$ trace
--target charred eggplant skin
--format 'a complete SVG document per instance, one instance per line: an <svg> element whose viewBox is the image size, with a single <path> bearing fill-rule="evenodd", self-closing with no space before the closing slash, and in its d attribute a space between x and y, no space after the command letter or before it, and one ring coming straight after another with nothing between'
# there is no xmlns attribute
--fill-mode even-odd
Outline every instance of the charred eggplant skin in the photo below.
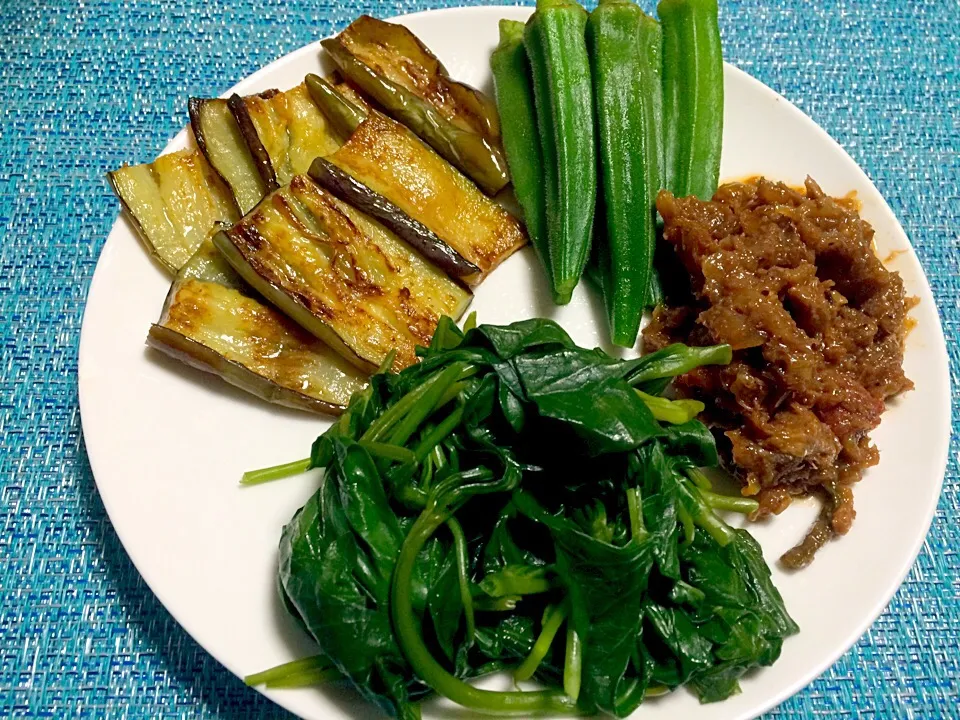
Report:
<svg viewBox="0 0 960 720"><path fill-rule="evenodd" d="M500 127L495 104L488 96L465 84L452 79L444 66L432 51L404 25L383 21L367 15L361 15L333 39L346 47L352 54L392 83L399 85L427 101L453 123L495 141L499 139Z"/></svg>
<svg viewBox="0 0 960 720"><path fill-rule="evenodd" d="M249 212L264 196L290 180L293 175L305 172L315 156L333 151L343 141L301 85L283 92L274 89L244 97L234 94L228 99L191 99L189 103L191 122L199 148L231 190L242 213Z"/></svg>
<svg viewBox="0 0 960 720"><path fill-rule="evenodd" d="M314 161L308 173L320 186L356 208L378 220L449 275L456 278L464 278L480 273L479 268L465 259L420 222L410 217L391 202L321 156Z"/></svg>
<svg viewBox="0 0 960 720"><path fill-rule="evenodd" d="M496 114L491 104L476 91L450 79L442 65L406 28L363 15L337 37L325 39L321 43L344 75L357 85L392 117L409 127L443 157L473 180L488 194L495 194L510 181L500 142ZM375 47L381 62L376 66L369 65L356 50L365 46ZM429 87L420 87L401 69L407 66L417 67L416 76L429 78ZM469 109L455 98L473 92L476 106ZM390 42L399 34L404 35L402 43ZM404 54L401 44L412 52ZM406 82L397 82L405 76Z"/></svg>
<svg viewBox="0 0 960 720"><path fill-rule="evenodd" d="M250 151L259 174L268 193L279 187L275 171L266 149L260 139L243 99L238 94L233 94L228 100L228 107L236 122L241 135Z"/></svg>
<svg viewBox="0 0 960 720"><path fill-rule="evenodd" d="M213 239L215 246L247 283L253 287L275 307L279 309L299 325L330 346L361 370L372 373L377 370L377 365L365 359L355 352L332 330L307 307L305 299L294 297L270 278L263 277L247 257L245 251L249 251L263 242L263 238L254 230L237 225L232 230L230 236L225 232L217 233Z"/></svg>
<svg viewBox="0 0 960 720"><path fill-rule="evenodd" d="M250 211L268 191L256 161L246 141L226 100L190 98L188 104L191 124L198 147L211 165L231 191L242 214ZM216 130L223 134L220 143L214 143L209 135ZM234 155L228 158L221 152L227 144L233 146L226 152ZM217 128L212 127L207 122L218 123Z"/></svg>
<svg viewBox="0 0 960 720"><path fill-rule="evenodd" d="M188 100L188 115L190 119L191 129L198 147L206 158L208 151L204 134L201 127L201 113L205 99L191 96Z"/></svg>
<svg viewBox="0 0 960 720"><path fill-rule="evenodd" d="M254 130L248 143L251 147L262 146L270 164L271 176L278 185L287 185L295 175L306 173L315 157L322 156L334 151L341 145L345 137L335 129L313 100L304 82L292 88L266 96L262 94L242 97L242 116L249 119ZM244 124L237 113L238 124Z"/></svg>

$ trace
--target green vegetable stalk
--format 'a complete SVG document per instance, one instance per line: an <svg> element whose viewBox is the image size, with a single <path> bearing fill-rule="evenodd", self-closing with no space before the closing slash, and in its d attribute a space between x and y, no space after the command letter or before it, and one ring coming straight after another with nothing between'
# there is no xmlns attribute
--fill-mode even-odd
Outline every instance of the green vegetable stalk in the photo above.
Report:
<svg viewBox="0 0 960 720"><path fill-rule="evenodd" d="M572 625L568 622L567 629L563 682L564 692L575 701L579 698L582 668L582 644L579 636Z"/></svg>
<svg viewBox="0 0 960 720"><path fill-rule="evenodd" d="M530 653L524 661L514 672L514 678L517 682L530 680L550 650L555 637L566 618L568 613L566 606L550 606L545 612L541 631Z"/></svg>
<svg viewBox="0 0 960 720"><path fill-rule="evenodd" d="M630 348L636 341L644 308L647 304L656 238L655 197L660 188L660 28L631 0L602 0L589 17L585 34L590 55L597 120L604 231L595 241L607 244L599 257L607 266L598 270L607 276L602 283L613 343Z"/></svg>
<svg viewBox="0 0 960 720"><path fill-rule="evenodd" d="M717 0L661 0L657 7L663 30L663 108L665 159L665 188L678 197L693 195L706 200L711 198L717 189L721 156L724 100L723 66Z"/></svg>
<svg viewBox="0 0 960 720"><path fill-rule="evenodd" d="M449 518L451 510L442 503L435 503L428 507L413 525L401 549L394 575L391 599L392 618L401 648L417 675L438 693L460 705L481 712L503 716L528 717L545 714L569 714L576 709L576 702L560 690L544 690L532 692L499 692L475 688L450 673L434 658L419 632L414 614L411 581L417 556L436 529Z"/></svg>
<svg viewBox="0 0 960 720"><path fill-rule="evenodd" d="M488 575L481 581L480 588L491 597L518 596L537 594L547 592L556 586L546 569L542 567L508 565L497 572Z"/></svg>
<svg viewBox="0 0 960 720"><path fill-rule="evenodd" d="M404 619L412 616L412 608L408 596L401 591L394 595L394 606L404 613L397 621L397 631L408 657L420 676L443 696L460 705L482 713L503 716L528 717L549 714L570 714L576 710L575 702L562 691L555 690L498 692L475 688L452 675L433 658L417 634L415 626ZM397 567L406 570L407 565Z"/></svg>
<svg viewBox="0 0 960 720"><path fill-rule="evenodd" d="M638 389L639 395L657 420L674 424L682 424L694 419L700 413L704 410L704 404L698 400L684 399L673 400L657 396L653 396Z"/></svg>
<svg viewBox="0 0 960 720"><path fill-rule="evenodd" d="M309 458L291 462L272 467L245 472L241 480L240 484L246 486L257 485L282 479L307 472L311 467L311 462Z"/></svg>
<svg viewBox="0 0 960 720"><path fill-rule="evenodd" d="M331 666L330 661L322 655L316 655L287 663L244 677L244 682L251 687L263 685L269 688L290 688L311 686L342 678L340 672Z"/></svg>
<svg viewBox="0 0 960 720"><path fill-rule="evenodd" d="M499 24L500 40L491 57L491 66L501 126L502 140L516 197L522 209L528 236L544 267L547 277L551 278L546 215L546 190L544 186L545 169L537 120L530 65L524 45L524 22L502 19Z"/></svg>
<svg viewBox="0 0 960 720"><path fill-rule="evenodd" d="M549 248L551 284L555 302L565 304L569 302L587 263L591 244L597 189L593 94L590 67L585 38L587 13L579 4L570 0L538 0L536 11L525 28L524 41L531 68L546 187L547 244Z"/></svg>

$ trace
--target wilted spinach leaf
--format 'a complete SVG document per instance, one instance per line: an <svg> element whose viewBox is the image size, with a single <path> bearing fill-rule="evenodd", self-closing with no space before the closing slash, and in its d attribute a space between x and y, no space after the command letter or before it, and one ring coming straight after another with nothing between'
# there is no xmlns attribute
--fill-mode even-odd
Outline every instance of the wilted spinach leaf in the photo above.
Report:
<svg viewBox="0 0 960 720"><path fill-rule="evenodd" d="M738 692L738 678L750 668L770 664L779 656L784 638L797 630L773 584L759 548L747 533L731 529L710 509L717 496L699 490L688 477L692 469L717 465L716 447L710 431L696 419L679 425L658 422L637 389L660 394L673 376L703 364L727 361L729 349L674 346L637 360L620 361L599 350L578 348L557 324L542 319L462 331L445 319L418 364L398 374L379 374L312 448L311 466L325 468L324 483L284 529L280 549L280 584L284 604L316 641L322 654L367 698L385 712L409 720L419 717L418 701L433 691L481 712L525 715L598 711L625 718L648 693L687 684L706 703ZM548 687L541 691L495 693L471 687L464 680L501 669L534 676Z"/></svg>

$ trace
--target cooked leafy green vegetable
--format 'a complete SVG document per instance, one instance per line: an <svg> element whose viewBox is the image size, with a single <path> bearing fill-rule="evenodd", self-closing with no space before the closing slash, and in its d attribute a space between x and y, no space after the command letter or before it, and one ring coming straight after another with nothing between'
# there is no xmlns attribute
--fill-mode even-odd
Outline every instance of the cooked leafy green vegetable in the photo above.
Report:
<svg viewBox="0 0 960 720"><path fill-rule="evenodd" d="M784 639L796 631L757 545L747 532L733 529L714 513L713 505L753 506L699 489L708 485L697 469L718 462L712 435L697 419L661 422L664 380L703 364L729 362L730 349L675 346L639 359L621 360L578 346L551 320L531 320L504 326L482 325L463 332L445 317L417 364L396 374L377 373L337 422L314 443L309 460L256 473L258 482L312 467L326 468L323 484L282 532L279 577L284 604L316 641L323 657L253 678L297 684L305 671L326 679L339 673L385 712L404 719L419 718L419 700L435 693L476 711L524 716L602 712L625 718L647 698L685 684L706 703L738 692L737 679L747 670L776 661ZM506 669L518 680L535 679L544 687L534 691L491 692L470 686L469 678Z"/></svg>

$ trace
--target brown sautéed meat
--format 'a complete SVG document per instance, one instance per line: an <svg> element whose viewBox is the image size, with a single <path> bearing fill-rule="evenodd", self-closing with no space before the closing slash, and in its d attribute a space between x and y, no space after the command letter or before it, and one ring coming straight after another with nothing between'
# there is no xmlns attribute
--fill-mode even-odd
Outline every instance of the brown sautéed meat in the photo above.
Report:
<svg viewBox="0 0 960 720"><path fill-rule="evenodd" d="M826 500L824 510L805 540L781 558L787 567L804 567L830 537L847 533L855 516L851 487L880 457L868 434L879 424L886 400L913 386L901 367L909 306L900 275L885 268L874 252L872 227L860 218L853 200L829 198L810 177L802 191L761 178L753 182L721 185L711 202L660 192L656 205L664 221L664 237L675 268L664 276L668 305L659 309L643 335L647 352L677 341L697 346L729 342L735 353L730 366L700 368L676 380L679 394L706 402L705 420L714 429L729 469L743 482L743 493L760 501L759 516L782 512L794 496L818 493Z"/></svg>

